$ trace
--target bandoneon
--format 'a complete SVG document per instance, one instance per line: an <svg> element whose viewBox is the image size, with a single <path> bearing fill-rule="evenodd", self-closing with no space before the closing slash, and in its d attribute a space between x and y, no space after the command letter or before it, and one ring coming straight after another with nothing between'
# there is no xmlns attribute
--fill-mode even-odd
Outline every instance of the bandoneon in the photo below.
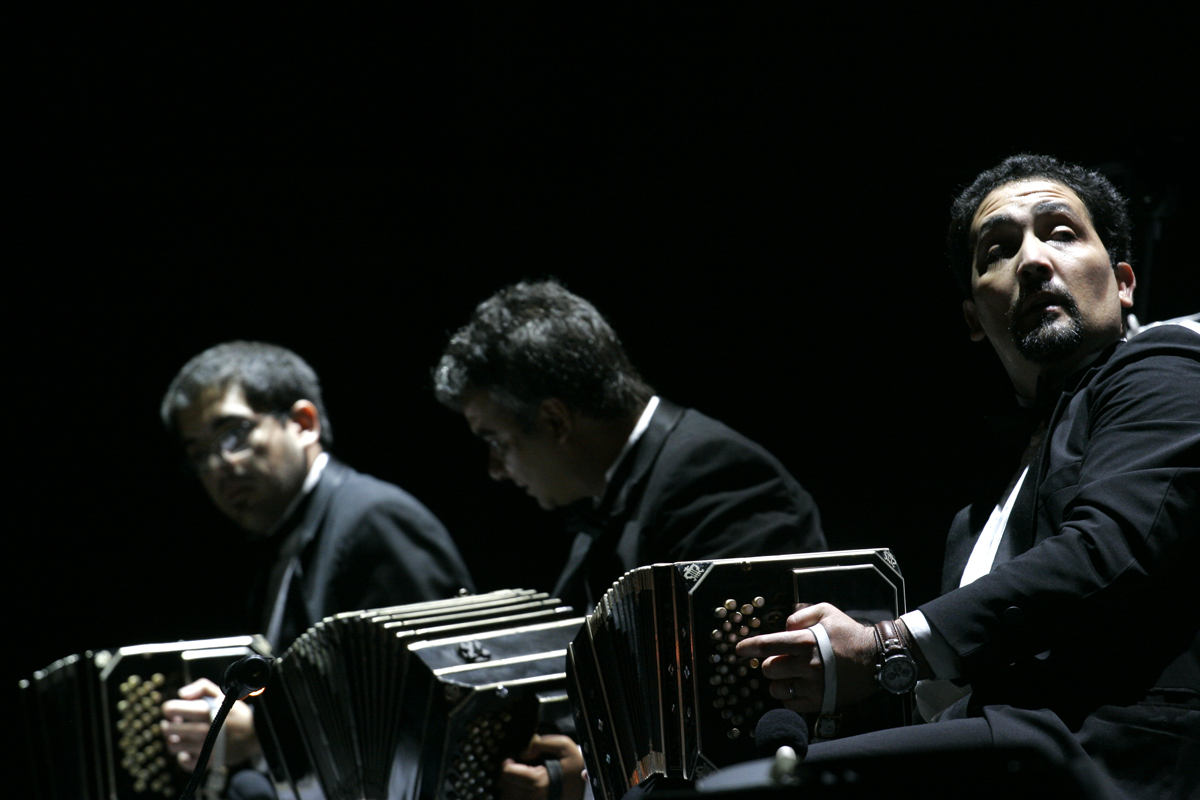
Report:
<svg viewBox="0 0 1200 800"><path fill-rule="evenodd" d="M568 650L568 690L575 713L577 732L595 797L615 800L651 775L694 780L722 767L756 758L753 736L759 716L780 703L770 697L757 660L737 658L733 648L744 637L784 630L787 617L801 604L831 603L865 624L896 618L905 611L904 583L894 557L886 548L786 556L661 564L633 569L614 584L591 614ZM910 710L906 698L879 696L854 712L815 721L826 738L908 723Z"/></svg>
<svg viewBox="0 0 1200 800"><path fill-rule="evenodd" d="M219 686L227 665L250 653L269 655L269 647L262 637L242 636L133 646L75 654L59 660L20 683L29 739L34 752L33 769L40 796L65 800L177 798L189 779L167 752L161 731L162 701L175 698L180 688L204 676Z"/></svg>
<svg viewBox="0 0 1200 800"><path fill-rule="evenodd" d="M268 691L278 685L286 695L309 762L327 798L440 798L460 800L495 797L494 784L504 759L519 755L535 732L552 732L571 716L565 693L566 649L584 620L554 598L524 590L506 590L488 594L336 615L307 630L276 662L277 673Z"/></svg>

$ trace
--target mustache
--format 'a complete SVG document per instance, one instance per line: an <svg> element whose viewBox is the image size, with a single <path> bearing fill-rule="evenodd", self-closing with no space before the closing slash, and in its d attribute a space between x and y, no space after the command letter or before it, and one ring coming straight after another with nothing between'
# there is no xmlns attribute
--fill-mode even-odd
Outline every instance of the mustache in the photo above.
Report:
<svg viewBox="0 0 1200 800"><path fill-rule="evenodd" d="M1055 304L1060 306L1068 316L1074 317L1078 316L1078 306L1073 296L1068 291L1047 281L1037 285L1023 285L1018 296L1009 309L1009 319L1014 321L1026 312L1032 304Z"/></svg>

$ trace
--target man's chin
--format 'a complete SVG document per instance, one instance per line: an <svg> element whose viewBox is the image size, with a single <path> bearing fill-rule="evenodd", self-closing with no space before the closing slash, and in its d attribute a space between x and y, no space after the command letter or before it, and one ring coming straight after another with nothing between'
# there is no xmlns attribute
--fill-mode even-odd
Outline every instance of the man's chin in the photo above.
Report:
<svg viewBox="0 0 1200 800"><path fill-rule="evenodd" d="M265 536L269 531L271 526L260 519L256 518L250 519L235 519L236 524L247 533L253 536Z"/></svg>
<svg viewBox="0 0 1200 800"><path fill-rule="evenodd" d="M227 508L223 510L227 517L245 532L255 535L265 535L270 529L273 523L260 510L248 508L237 508L231 509Z"/></svg>
<svg viewBox="0 0 1200 800"><path fill-rule="evenodd" d="M1024 335L1015 337L1018 350L1025 359L1037 364L1052 364L1071 359L1076 355L1082 343L1082 334L1081 327L1076 320L1069 317L1062 319L1047 320Z"/></svg>

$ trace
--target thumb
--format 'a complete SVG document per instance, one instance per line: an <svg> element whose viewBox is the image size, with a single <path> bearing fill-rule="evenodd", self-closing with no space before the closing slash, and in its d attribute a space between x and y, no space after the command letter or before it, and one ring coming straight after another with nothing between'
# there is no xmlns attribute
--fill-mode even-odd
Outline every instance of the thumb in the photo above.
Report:
<svg viewBox="0 0 1200 800"><path fill-rule="evenodd" d="M786 630L790 631L807 629L818 623L834 609L827 602L814 605L806 606L801 608L788 617L786 624Z"/></svg>
<svg viewBox="0 0 1200 800"><path fill-rule="evenodd" d="M213 682L206 678L200 678L192 683L181 687L179 691L179 697L183 699L192 700L208 697L220 698L223 697L222 693L219 689Z"/></svg>
<svg viewBox="0 0 1200 800"><path fill-rule="evenodd" d="M531 760L543 755L549 755L560 758L568 754L574 746L574 742L569 737L561 735L539 735L535 734L528 747L521 756L526 759Z"/></svg>

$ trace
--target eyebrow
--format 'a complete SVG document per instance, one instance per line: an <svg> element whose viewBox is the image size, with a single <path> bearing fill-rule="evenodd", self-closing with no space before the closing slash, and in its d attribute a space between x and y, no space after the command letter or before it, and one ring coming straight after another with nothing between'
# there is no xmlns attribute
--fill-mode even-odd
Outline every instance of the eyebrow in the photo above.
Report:
<svg viewBox="0 0 1200 800"><path fill-rule="evenodd" d="M1079 217L1073 208L1065 202L1054 200L1047 200L1039 203L1031 209L1032 215L1036 217L1052 214L1066 214L1075 218ZM990 217L982 223L975 237L976 246L994 229L998 227L1017 224L1014 218L1006 214Z"/></svg>
<svg viewBox="0 0 1200 800"><path fill-rule="evenodd" d="M208 432L210 434L233 421L241 421L251 419L244 415L228 414L219 417L213 420L209 423ZM183 439L184 446L188 446L202 441L202 438L192 437Z"/></svg>
<svg viewBox="0 0 1200 800"><path fill-rule="evenodd" d="M1038 216L1057 213L1063 213L1072 216L1078 216L1074 209L1067 203L1060 201L1051 201L1050 200L1039 203L1032 209L1034 216Z"/></svg>
<svg viewBox="0 0 1200 800"><path fill-rule="evenodd" d="M974 242L976 246L994 229L1003 226L1016 225L1014 218L1008 215L998 215L989 218L982 223L975 235Z"/></svg>

